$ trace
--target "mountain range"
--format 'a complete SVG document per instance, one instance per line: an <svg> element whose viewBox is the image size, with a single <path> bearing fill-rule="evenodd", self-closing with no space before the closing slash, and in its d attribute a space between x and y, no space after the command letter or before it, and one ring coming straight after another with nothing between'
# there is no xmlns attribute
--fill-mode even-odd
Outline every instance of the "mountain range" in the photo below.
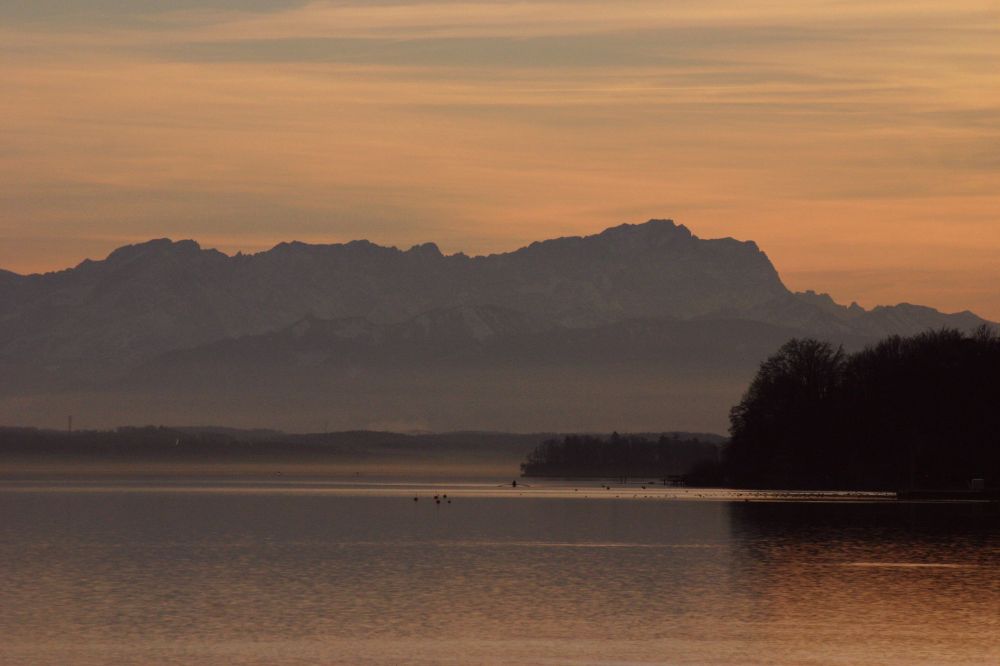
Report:
<svg viewBox="0 0 1000 666"><path fill-rule="evenodd" d="M72 412L89 424L213 422L250 427L319 428L562 430L724 430L728 407L736 401L759 362L791 336L813 335L855 348L889 334L907 334L945 326L971 330L985 321L970 312L948 314L910 303L867 309L837 304L828 295L787 290L767 256L751 241L700 238L667 219L617 226L594 236L548 239L508 253L483 256L445 255L431 242L404 250L363 241L329 245L283 243L259 254L230 256L190 241L156 240L120 248L102 260L39 276L0 272L0 422L46 426Z"/></svg>

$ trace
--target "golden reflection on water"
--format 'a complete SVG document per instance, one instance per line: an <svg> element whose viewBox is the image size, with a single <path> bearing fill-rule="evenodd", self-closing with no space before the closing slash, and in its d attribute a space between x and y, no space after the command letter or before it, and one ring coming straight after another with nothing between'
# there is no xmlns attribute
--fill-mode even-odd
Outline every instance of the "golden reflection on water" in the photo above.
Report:
<svg viewBox="0 0 1000 666"><path fill-rule="evenodd" d="M749 497L667 489L631 499L631 491L540 485L515 491L493 484L437 485L235 484L189 480L173 483L0 483L0 588L5 592L0 611L0 663L311 664L655 664L1000 664L1000 535L997 516L982 507L902 504L877 501L745 501ZM431 497L447 493L453 504L434 504Z"/></svg>

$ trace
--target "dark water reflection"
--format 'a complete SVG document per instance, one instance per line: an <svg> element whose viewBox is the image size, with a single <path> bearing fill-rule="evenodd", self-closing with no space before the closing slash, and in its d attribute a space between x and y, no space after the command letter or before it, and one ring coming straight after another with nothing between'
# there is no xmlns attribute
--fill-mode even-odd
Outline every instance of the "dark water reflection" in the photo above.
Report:
<svg viewBox="0 0 1000 666"><path fill-rule="evenodd" d="M846 657L849 663L998 663L1000 650L1000 520L996 506L957 504L908 504L894 503L734 503L729 506L734 543L733 564L736 575L752 593L753 613L762 627L761 638L773 646L784 644L806 661L812 645L822 645L828 661ZM793 637L796 631L809 633L804 646Z"/></svg>
<svg viewBox="0 0 1000 666"><path fill-rule="evenodd" d="M439 505L398 494L333 494L282 489L200 492L0 488L0 637L0 664L204 663L273 664L597 663L1000 664L1000 531L997 516L981 506L878 503L806 503L514 496L452 494L455 503Z"/></svg>

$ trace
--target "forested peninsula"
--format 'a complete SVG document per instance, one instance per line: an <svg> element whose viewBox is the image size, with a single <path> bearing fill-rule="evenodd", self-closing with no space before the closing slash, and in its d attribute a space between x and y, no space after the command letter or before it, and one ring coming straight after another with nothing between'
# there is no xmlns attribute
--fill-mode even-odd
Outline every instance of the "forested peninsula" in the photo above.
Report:
<svg viewBox="0 0 1000 666"><path fill-rule="evenodd" d="M723 438L713 435L697 435L685 433L663 434L656 438L639 435L621 435L616 432L607 437L592 435L569 435L545 440L530 453L521 467L523 476L616 478L624 482L631 478L644 478L670 482L681 482L688 472L699 465L717 462Z"/></svg>

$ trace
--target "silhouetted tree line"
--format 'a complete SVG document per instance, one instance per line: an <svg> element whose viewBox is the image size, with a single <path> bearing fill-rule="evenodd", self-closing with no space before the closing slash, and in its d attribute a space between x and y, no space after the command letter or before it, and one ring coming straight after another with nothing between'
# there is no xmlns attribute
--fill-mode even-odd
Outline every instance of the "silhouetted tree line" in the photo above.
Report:
<svg viewBox="0 0 1000 666"><path fill-rule="evenodd" d="M718 460L719 445L696 438L683 439L678 435L661 435L657 440L635 435L621 435L616 432L608 437L589 435L569 435L545 440L532 451L521 466L522 474L526 476L626 478L641 477L661 479L684 474L699 463Z"/></svg>
<svg viewBox="0 0 1000 666"><path fill-rule="evenodd" d="M988 488L1000 485L1000 335L985 326L970 334L945 329L909 337L892 336L853 355L815 339L792 339L764 362L740 403L731 410L731 438L720 466L702 465L695 475L700 482L763 488L860 489L878 490L966 488L971 478L983 478Z"/></svg>

